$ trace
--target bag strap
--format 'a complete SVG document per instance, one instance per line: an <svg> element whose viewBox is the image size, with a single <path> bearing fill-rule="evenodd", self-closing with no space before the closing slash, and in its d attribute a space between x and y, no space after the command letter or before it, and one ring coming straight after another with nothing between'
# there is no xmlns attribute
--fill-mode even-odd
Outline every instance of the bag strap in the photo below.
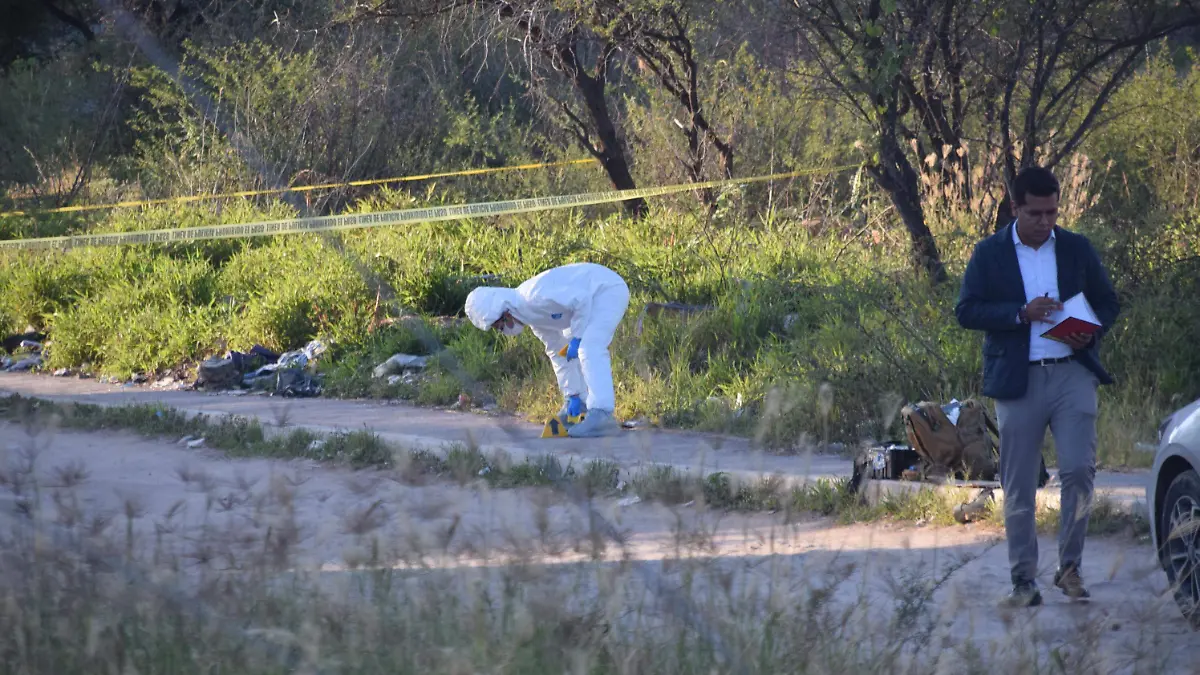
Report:
<svg viewBox="0 0 1200 675"><path fill-rule="evenodd" d="M996 421L992 417L986 406L979 404L980 409L982 412L987 430L993 434L998 438L1000 434Z"/></svg>

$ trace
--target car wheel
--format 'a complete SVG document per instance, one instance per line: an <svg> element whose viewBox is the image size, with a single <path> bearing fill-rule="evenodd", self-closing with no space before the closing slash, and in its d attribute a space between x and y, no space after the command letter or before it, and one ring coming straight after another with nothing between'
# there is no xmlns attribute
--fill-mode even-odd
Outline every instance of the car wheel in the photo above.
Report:
<svg viewBox="0 0 1200 675"><path fill-rule="evenodd" d="M1200 474L1193 470L1188 470L1175 478L1168 488L1159 517L1162 546L1161 560L1180 610L1195 630L1200 630Z"/></svg>

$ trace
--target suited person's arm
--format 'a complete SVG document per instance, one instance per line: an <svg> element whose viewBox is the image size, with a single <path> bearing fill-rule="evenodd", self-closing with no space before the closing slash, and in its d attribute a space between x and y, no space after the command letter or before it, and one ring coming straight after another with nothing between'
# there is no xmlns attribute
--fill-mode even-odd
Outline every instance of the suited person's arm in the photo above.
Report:
<svg viewBox="0 0 1200 675"><path fill-rule="evenodd" d="M1027 328L1017 319L1022 304L1017 302L990 300L985 292L989 283L997 283L997 281L987 279L984 267L979 260L979 246L977 245L967 266L955 311L958 321L962 327L971 330L994 331L1014 331Z"/></svg>
<svg viewBox="0 0 1200 675"><path fill-rule="evenodd" d="M1119 299L1100 258L1093 246L1088 242L1086 249L1087 262L1086 285L1086 296L1102 326L1101 330L1097 332L1097 337L1101 337L1113 327L1120 312L1120 306Z"/></svg>

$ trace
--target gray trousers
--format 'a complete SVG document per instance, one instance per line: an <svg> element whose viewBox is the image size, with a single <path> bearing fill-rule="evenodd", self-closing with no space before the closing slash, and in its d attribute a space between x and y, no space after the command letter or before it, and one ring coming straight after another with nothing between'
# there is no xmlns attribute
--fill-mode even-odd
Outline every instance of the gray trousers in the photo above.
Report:
<svg viewBox="0 0 1200 675"><path fill-rule="evenodd" d="M1040 471L1041 447L1048 426L1055 440L1061 485L1061 519L1058 540L1060 567L1076 566L1081 562L1092 498L1095 472L1097 399L1098 378L1080 362L1072 362L1030 367L1028 390L1023 398L996 401L997 419L1000 435L1000 469L1005 507L1005 526L1013 584L1035 581L1038 563L1038 545L1035 521L1037 483Z"/></svg>

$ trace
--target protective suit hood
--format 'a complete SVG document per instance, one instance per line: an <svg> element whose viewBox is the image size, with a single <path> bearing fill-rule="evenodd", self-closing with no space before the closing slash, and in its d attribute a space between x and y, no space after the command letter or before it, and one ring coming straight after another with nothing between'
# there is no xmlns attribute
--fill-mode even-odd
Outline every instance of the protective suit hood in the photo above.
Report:
<svg viewBox="0 0 1200 675"><path fill-rule="evenodd" d="M489 330L494 322L499 319L504 312L514 310L520 302L517 289L496 287L478 287L470 292L465 301L464 311L471 323L481 330Z"/></svg>

